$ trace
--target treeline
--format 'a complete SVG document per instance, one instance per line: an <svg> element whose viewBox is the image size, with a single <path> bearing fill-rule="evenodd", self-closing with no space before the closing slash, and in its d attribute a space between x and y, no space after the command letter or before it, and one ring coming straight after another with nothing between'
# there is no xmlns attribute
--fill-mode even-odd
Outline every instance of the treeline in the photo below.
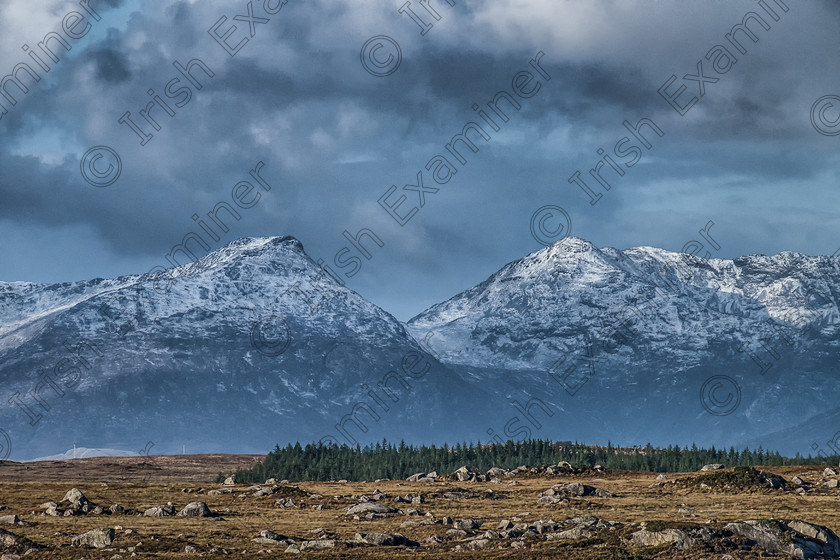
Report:
<svg viewBox="0 0 840 560"><path fill-rule="evenodd" d="M403 479L415 473L437 471L440 475L452 472L464 465L484 471L492 467L511 469L521 465L543 466L565 461L577 467L592 467L599 464L608 469L659 472L683 472L699 470L704 464L721 463L727 467L764 465L771 466L818 464L838 465L838 457L803 457L798 454L792 459L770 451L724 449L670 446L666 448L638 447L593 446L566 442L561 443L539 440L486 445L467 443L451 446L410 446L402 442L397 445L384 441L371 446L355 447L318 444L277 446L256 467L236 472L237 482L260 483L269 478L303 481Z"/></svg>

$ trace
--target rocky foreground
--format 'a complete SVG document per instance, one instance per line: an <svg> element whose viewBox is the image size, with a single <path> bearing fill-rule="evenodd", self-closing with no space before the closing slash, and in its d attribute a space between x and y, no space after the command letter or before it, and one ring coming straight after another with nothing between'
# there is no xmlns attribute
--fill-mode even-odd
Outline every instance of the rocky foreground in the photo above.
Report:
<svg viewBox="0 0 840 560"><path fill-rule="evenodd" d="M175 558L189 555L206 558L237 557L286 557L301 554L315 558L659 558L840 558L840 491L836 469L823 467L727 468L710 464L701 472L672 475L607 471L599 468L580 470L563 463L545 468L491 469L485 473L464 467L450 474L418 473L403 481L295 483L272 479L258 485L240 484L231 476L222 484L172 484L153 480L105 483L92 480L4 483L0 490L0 559L23 558Z"/></svg>

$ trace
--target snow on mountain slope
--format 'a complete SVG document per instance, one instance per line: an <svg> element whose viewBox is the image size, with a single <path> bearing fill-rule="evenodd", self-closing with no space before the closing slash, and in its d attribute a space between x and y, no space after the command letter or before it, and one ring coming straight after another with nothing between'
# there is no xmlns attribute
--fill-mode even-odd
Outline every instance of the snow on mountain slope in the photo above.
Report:
<svg viewBox="0 0 840 560"><path fill-rule="evenodd" d="M511 263L479 285L425 311L406 325L325 274L292 236L241 239L189 265L152 274L51 285L17 282L0 284L0 448L13 443L12 459L39 457L67 449L75 442L103 449L141 449L151 441L161 448L185 445L194 452L264 452L277 443L320 440L354 444L390 438L419 442L534 437L595 442L728 445L759 441L769 448L778 436L782 451L807 451L815 438L830 438L840 427L822 426L819 418L835 418L840 390L836 365L840 360L840 269L836 259L789 254L708 260L645 246L621 251L570 238ZM714 415L702 400L706 380L723 375L738 384L738 401L730 414ZM573 391L559 382L555 364L572 365L592 361L587 378ZM522 405L536 400L544 407L538 423ZM431 334L432 356L418 343Z"/></svg>
<svg viewBox="0 0 840 560"><path fill-rule="evenodd" d="M728 340L734 347L757 344L760 338L775 334L771 321L789 328L807 322L828 341L837 335L840 318L836 288L840 283L836 260L784 252L773 257L758 256L744 257L731 261L719 259L708 260L647 247L626 250L600 249L581 239L569 238L507 265L479 285L425 311L408 322L411 332L434 330L439 335L436 347L446 362L475 366L492 363L515 369L546 368L558 354L575 350L591 339L602 340L618 327L636 329L644 342L658 346L662 352L682 354L688 361L709 349L712 341Z"/></svg>
<svg viewBox="0 0 840 560"><path fill-rule="evenodd" d="M372 409L379 419L362 410L361 424L340 423L358 402L371 402L369 394L388 371L400 369L406 356L426 356L398 320L325 274L305 253L299 241L290 237L240 239L192 264L169 271L112 280L50 286L16 283L3 285L2 330L0 337L0 427L11 435L16 455L34 457L65 449L76 440L107 448L139 449L150 440L163 447L171 442L206 451L265 450L278 441L335 438L339 422L351 440L369 433L377 439L400 432L397 413L433 412L447 406L447 397L423 401L395 381L390 382L392 412ZM444 374L433 370L423 382Z"/></svg>

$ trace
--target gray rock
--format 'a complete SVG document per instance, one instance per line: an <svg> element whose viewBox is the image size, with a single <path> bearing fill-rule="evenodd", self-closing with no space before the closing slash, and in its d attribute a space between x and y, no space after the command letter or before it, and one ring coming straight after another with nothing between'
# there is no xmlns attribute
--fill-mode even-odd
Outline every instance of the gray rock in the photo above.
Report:
<svg viewBox="0 0 840 560"><path fill-rule="evenodd" d="M480 528L483 523L483 520L473 519L460 519L454 522L454 528L464 530L476 530Z"/></svg>
<svg viewBox="0 0 840 560"><path fill-rule="evenodd" d="M149 517L155 517L174 516L176 513L174 506L170 504L165 505L167 506L157 507L153 507L146 510L143 515Z"/></svg>
<svg viewBox="0 0 840 560"><path fill-rule="evenodd" d="M835 476L839 473L838 472L837 470L831 467L826 467L823 472L823 476L826 477Z"/></svg>
<svg viewBox="0 0 840 560"><path fill-rule="evenodd" d="M21 544L21 538L7 531L0 529L0 546L7 547L12 547Z"/></svg>
<svg viewBox="0 0 840 560"><path fill-rule="evenodd" d="M534 528L538 534L549 533L557 531L559 527L558 523L552 520L540 520L534 523Z"/></svg>
<svg viewBox="0 0 840 560"><path fill-rule="evenodd" d="M677 529L665 529L661 531L650 531L643 529L631 534L632 543L638 546L659 546L667 544L672 544L677 548L683 550L690 547L693 541L685 532Z"/></svg>
<svg viewBox="0 0 840 560"><path fill-rule="evenodd" d="M212 517L213 514L206 503L198 501L192 502L186 505L178 515L185 517Z"/></svg>
<svg viewBox="0 0 840 560"><path fill-rule="evenodd" d="M701 471L708 471L724 469L726 467L722 464L707 464L707 465L702 466Z"/></svg>
<svg viewBox="0 0 840 560"><path fill-rule="evenodd" d="M272 485L274 486L259 487L259 489L255 491L253 495L256 497L262 497L271 495L277 493L280 489L280 487L276 485Z"/></svg>
<svg viewBox="0 0 840 560"><path fill-rule="evenodd" d="M356 542L377 546L419 546L419 543L410 540L400 534L392 534L373 532L375 533L356 533L355 538Z"/></svg>
<svg viewBox="0 0 840 560"><path fill-rule="evenodd" d="M228 486L232 486L236 484L236 482L235 475L230 475L232 476L227 477L224 482L224 485Z"/></svg>
<svg viewBox="0 0 840 560"><path fill-rule="evenodd" d="M768 552L789 554L792 558L799 558L836 557L840 556L840 539L828 528L796 520L787 522L772 520L748 520L748 521L726 524L725 530L749 539L755 542L757 546Z"/></svg>
<svg viewBox="0 0 840 560"><path fill-rule="evenodd" d="M394 513L398 511L384 505L372 502L364 502L347 508L347 514L377 513L381 514Z"/></svg>
<svg viewBox="0 0 840 560"><path fill-rule="evenodd" d="M488 548L492 542L486 538L479 538L468 542L466 545L467 548L471 550L482 550Z"/></svg>
<svg viewBox="0 0 840 560"><path fill-rule="evenodd" d="M410 482L416 482L421 478L425 477L427 473L417 473L408 477L406 480Z"/></svg>
<svg viewBox="0 0 840 560"><path fill-rule="evenodd" d="M11 525L16 525L20 523L20 520L17 515L8 515L4 516L0 516L0 524Z"/></svg>
<svg viewBox="0 0 840 560"><path fill-rule="evenodd" d="M299 546L300 551L307 550L321 550L335 547L335 540L329 539L322 539L316 540L303 541Z"/></svg>
<svg viewBox="0 0 840 560"><path fill-rule="evenodd" d="M459 529L450 529L446 531L445 535L450 538L463 538L467 536L467 532L463 530Z"/></svg>
<svg viewBox="0 0 840 560"><path fill-rule="evenodd" d="M89 503L89 501L81 491L75 488L73 488L66 493L64 497L61 501L64 502L69 502L76 508L81 509L84 505Z"/></svg>
<svg viewBox="0 0 840 560"><path fill-rule="evenodd" d="M198 551L197 550L194 546L188 545L186 545L184 549L184 553L187 554L194 554Z"/></svg>
<svg viewBox="0 0 840 560"><path fill-rule="evenodd" d="M114 529L110 528L101 528L92 530L72 538L72 546L77 547L81 547L85 546L95 548L103 548L111 545L115 535Z"/></svg>

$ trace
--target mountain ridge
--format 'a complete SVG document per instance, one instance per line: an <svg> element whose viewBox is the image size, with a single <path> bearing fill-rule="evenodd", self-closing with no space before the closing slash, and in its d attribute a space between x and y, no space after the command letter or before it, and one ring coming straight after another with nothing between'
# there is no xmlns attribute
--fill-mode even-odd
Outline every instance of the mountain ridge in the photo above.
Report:
<svg viewBox="0 0 840 560"><path fill-rule="evenodd" d="M259 451L278 442L320 438L342 444L405 436L419 441L486 438L503 402L539 402L552 413L543 423L531 422L534 431L550 430L563 440L655 442L752 442L783 433L786 448L809 449L811 442L796 443L802 430L815 431L811 418L833 418L838 391L832 382L833 365L840 354L840 314L837 310L839 275L837 259L789 252L724 259L706 259L650 247L599 248L584 239L568 238L507 264L483 282L433 306L404 323L328 276L292 236L241 238L188 265L146 274L59 284L0 282L0 379L7 394L0 402L0 428L32 456L46 456L76 440L97 448L142 448L150 439L162 445L186 442L197 451ZM702 394L705 380L724 375L738 386L738 408L724 415L710 409ZM557 383L556 363L566 366L589 359L592 373L575 392ZM668 434L652 418L652 409L673 422ZM534 418L516 409L519 425ZM208 426L211 433L197 436L199 424ZM128 426L129 419L141 426L142 435ZM507 438L524 432L505 428Z"/></svg>

